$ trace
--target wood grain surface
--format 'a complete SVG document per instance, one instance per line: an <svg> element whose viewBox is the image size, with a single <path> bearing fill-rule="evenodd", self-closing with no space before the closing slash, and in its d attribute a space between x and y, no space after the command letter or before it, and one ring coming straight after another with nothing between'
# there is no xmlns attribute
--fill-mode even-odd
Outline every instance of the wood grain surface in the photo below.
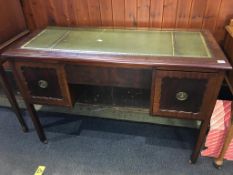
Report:
<svg viewBox="0 0 233 175"><path fill-rule="evenodd" d="M229 23L229 21L233 16L233 0L154 0L76 0L23 0L23 7L29 28L32 30L43 28L48 25L71 26L101 26L124 27L140 27L173 28L188 28L209 29L214 35L218 42L223 41L225 33L224 26Z"/></svg>
<svg viewBox="0 0 233 175"><path fill-rule="evenodd" d="M20 9L20 5L19 1L15 0L11 0L7 1L0 1L0 25L1 23L0 32L0 47L1 49L1 44L3 44L17 35L27 30L26 24L23 15L21 7ZM11 13L8 12L10 11Z"/></svg>

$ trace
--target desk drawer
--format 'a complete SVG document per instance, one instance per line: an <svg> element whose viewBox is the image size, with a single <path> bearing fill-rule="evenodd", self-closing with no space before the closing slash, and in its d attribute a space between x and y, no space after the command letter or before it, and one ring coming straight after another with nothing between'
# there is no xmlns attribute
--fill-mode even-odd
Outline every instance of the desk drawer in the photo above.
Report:
<svg viewBox="0 0 233 175"><path fill-rule="evenodd" d="M207 115L205 115L208 111L210 109L208 105L216 98L217 94L216 89L219 83L218 83L220 79L218 78L217 73L207 73L191 72L171 71L159 70L154 72L153 80L152 95L153 93L152 100L152 114L155 115L176 117L185 118L203 119Z"/></svg>
<svg viewBox="0 0 233 175"><path fill-rule="evenodd" d="M69 83L76 84L84 84L102 86L126 87L132 88L150 89L151 87L151 78L152 72L151 70L143 69L137 69L110 67L93 66L77 65L66 65L67 79Z"/></svg>
<svg viewBox="0 0 233 175"><path fill-rule="evenodd" d="M64 68L62 65L56 64L46 64L26 62L16 62L14 65L18 75L20 76L20 82L21 86L27 97L32 103L45 104L57 105L70 106L72 105L70 98L70 93L68 89L68 85L66 79Z"/></svg>

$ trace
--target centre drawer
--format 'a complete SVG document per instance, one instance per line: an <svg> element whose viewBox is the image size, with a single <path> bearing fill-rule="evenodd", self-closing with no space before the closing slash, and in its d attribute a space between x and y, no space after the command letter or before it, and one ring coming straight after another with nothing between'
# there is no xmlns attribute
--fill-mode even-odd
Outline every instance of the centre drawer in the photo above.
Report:
<svg viewBox="0 0 233 175"><path fill-rule="evenodd" d="M26 96L32 103L45 104L57 105L68 106L72 106L69 89L64 69L64 66L59 64L51 64L45 63L47 64L28 62L17 62L13 65L20 79L19 84L20 84L23 91Z"/></svg>
<svg viewBox="0 0 233 175"><path fill-rule="evenodd" d="M218 85L220 80L218 74L214 73L189 72L178 71L154 70L152 93L152 100L151 109L152 115L176 117L191 119L204 119L209 111L211 102L216 98L218 92L213 87Z"/></svg>
<svg viewBox="0 0 233 175"><path fill-rule="evenodd" d="M72 84L83 84L88 85L107 86L122 87L129 88L150 89L151 87L151 77L152 73L151 69L128 68L110 67L98 66L88 65L66 65L65 68L67 76L67 81Z"/></svg>

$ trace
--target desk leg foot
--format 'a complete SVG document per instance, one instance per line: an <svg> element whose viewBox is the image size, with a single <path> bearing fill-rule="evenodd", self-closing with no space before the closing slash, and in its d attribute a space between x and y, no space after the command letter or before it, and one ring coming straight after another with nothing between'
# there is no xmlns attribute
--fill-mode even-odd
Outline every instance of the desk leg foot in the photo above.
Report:
<svg viewBox="0 0 233 175"><path fill-rule="evenodd" d="M25 133L27 133L29 131L27 127L22 127L22 131Z"/></svg>
<svg viewBox="0 0 233 175"><path fill-rule="evenodd" d="M48 144L48 140L44 140L42 141L44 144Z"/></svg>
<svg viewBox="0 0 233 175"><path fill-rule="evenodd" d="M215 160L213 163L214 167L217 169L222 169L223 161L219 161Z"/></svg>
<svg viewBox="0 0 233 175"><path fill-rule="evenodd" d="M189 161L189 164L195 164L197 161L197 159L192 159L192 157Z"/></svg>
<svg viewBox="0 0 233 175"><path fill-rule="evenodd" d="M30 103L25 102L31 118L37 132L39 139L44 143L48 142L46 137L42 126L35 110L33 104L28 104Z"/></svg>
<svg viewBox="0 0 233 175"><path fill-rule="evenodd" d="M225 153L226 153L228 148L230 144L232 139L233 139L233 124L231 124L231 125L226 136L225 141L223 145L222 149L219 156L214 161L214 165L217 169L221 169L221 167L223 164Z"/></svg>
<svg viewBox="0 0 233 175"><path fill-rule="evenodd" d="M189 160L189 164L196 164L191 160Z"/></svg>

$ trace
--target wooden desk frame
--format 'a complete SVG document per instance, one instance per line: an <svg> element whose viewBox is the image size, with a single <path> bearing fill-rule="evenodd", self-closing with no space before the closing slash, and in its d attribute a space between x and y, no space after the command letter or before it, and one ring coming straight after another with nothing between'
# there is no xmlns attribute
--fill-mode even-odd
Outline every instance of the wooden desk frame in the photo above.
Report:
<svg viewBox="0 0 233 175"><path fill-rule="evenodd" d="M212 59L204 59L201 61L197 61L193 58L181 58L159 57L153 58L149 57L139 56L99 55L79 53L65 53L61 52L58 54L54 52L19 49L22 45L33 37L39 33L36 32L27 37L13 48L2 54L12 65L14 75L38 135L42 142L47 143L47 139L35 110L33 104L59 105L71 107L74 100L68 85L70 83L81 83L99 85L112 85L122 87L142 87L147 89L151 89L151 103L150 114L182 119L199 120L202 122L198 138L191 157L190 163L196 162L206 135L209 125L210 118L224 77L225 71L231 69L231 67L211 34L207 31L202 31L212 55ZM181 81L186 89L191 92L190 97L196 99L198 107L193 111L192 101L188 103L183 110L181 103L174 109L172 105L179 101L169 104L164 103L165 107L160 109L158 103L161 103L162 96L161 95L166 88L161 88L165 79L169 84L171 80L176 82L173 89L180 89L179 83ZM38 87L31 85L35 84L35 76L40 77L45 74L47 69L51 69L51 73L49 76L54 77L56 71L55 84L59 85L59 90L49 97L41 94L46 83L38 91ZM194 86L200 87L201 91L194 95L192 94ZM82 75L83 70L85 70L87 77L79 76L72 76L72 74L78 75ZM166 91L178 94L168 87ZM225 64L219 64L218 59L224 60ZM127 72L126 76L122 76L122 72ZM195 97L200 95L200 99ZM136 72L137 77L133 76ZM34 72L31 68L35 68ZM98 81L95 80L98 76Z"/></svg>
<svg viewBox="0 0 233 175"><path fill-rule="evenodd" d="M26 124L20 111L20 109L18 105L14 94L7 77L4 69L3 64L4 64L6 60L1 58L0 63L0 85L2 86L3 90L7 97L11 105L13 111L14 111L19 122L23 132L28 132L28 128ZM27 30L25 30L9 40L5 42L0 45L0 54L5 50L13 43L15 42L29 33L29 31Z"/></svg>
<svg viewBox="0 0 233 175"><path fill-rule="evenodd" d="M3 67L1 63L0 68L0 85L2 86L3 90L5 93L10 103L12 108L15 113L20 124L23 132L28 132L28 128L24 120L20 111L20 109L18 105L15 97L11 88L8 80Z"/></svg>

